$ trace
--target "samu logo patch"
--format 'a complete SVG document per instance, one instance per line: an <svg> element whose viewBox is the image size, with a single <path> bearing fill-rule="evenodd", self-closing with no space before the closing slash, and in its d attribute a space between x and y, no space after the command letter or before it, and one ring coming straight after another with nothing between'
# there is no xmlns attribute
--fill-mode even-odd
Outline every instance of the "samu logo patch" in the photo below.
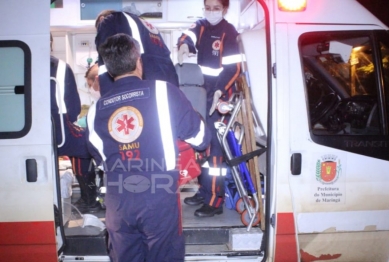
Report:
<svg viewBox="0 0 389 262"><path fill-rule="evenodd" d="M217 41L214 41L212 45L212 49L216 51L219 51L221 47L221 41L219 40L215 40Z"/></svg>
<svg viewBox="0 0 389 262"><path fill-rule="evenodd" d="M139 137L142 132L143 128L143 118L140 112L135 108L130 106L126 106L118 109L112 114L108 122L108 130L111 136L117 141L123 143L130 143L134 141Z"/></svg>

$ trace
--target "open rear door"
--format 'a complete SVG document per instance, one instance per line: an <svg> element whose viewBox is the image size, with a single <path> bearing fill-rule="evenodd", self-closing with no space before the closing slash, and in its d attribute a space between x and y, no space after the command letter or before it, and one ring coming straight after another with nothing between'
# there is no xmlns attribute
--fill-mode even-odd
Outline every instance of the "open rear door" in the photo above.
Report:
<svg viewBox="0 0 389 262"><path fill-rule="evenodd" d="M50 78L49 63L50 48L49 38L50 6L49 1L35 0L24 1L20 0L0 1L1 14L0 19L0 82L0 164L1 168L0 177L0 252L2 261L58 261L58 254L63 242L60 232L55 225L54 212L53 206L58 202L56 186L55 164L52 143L50 108Z"/></svg>

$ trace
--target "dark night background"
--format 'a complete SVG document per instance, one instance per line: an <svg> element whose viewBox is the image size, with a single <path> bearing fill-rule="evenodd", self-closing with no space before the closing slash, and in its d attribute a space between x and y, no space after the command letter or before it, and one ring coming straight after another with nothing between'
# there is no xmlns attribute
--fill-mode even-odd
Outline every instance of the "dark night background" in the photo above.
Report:
<svg viewBox="0 0 389 262"><path fill-rule="evenodd" d="M358 0L358 2L362 4L364 6L372 13L384 23L388 26L389 26L389 0Z"/></svg>

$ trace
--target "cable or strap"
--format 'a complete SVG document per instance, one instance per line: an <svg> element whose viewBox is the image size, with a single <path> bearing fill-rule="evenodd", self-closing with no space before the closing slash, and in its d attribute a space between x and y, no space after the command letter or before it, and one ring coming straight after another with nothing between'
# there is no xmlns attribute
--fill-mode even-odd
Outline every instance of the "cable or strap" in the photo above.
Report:
<svg viewBox="0 0 389 262"><path fill-rule="evenodd" d="M236 166L241 163L253 158L254 157L259 156L265 152L266 152L267 149L265 148L260 148L262 149L255 150L253 151L238 157L234 158L230 160L226 159L226 161L229 165L230 166Z"/></svg>

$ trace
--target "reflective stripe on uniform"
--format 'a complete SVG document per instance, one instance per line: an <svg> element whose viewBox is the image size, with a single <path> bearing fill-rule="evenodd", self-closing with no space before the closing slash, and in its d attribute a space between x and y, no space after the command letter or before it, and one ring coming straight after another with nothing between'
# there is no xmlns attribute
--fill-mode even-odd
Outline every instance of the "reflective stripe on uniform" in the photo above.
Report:
<svg viewBox="0 0 389 262"><path fill-rule="evenodd" d="M222 64L226 65L231 64L240 63L242 60L242 58L240 54L236 54L238 55L234 55L223 57L222 60Z"/></svg>
<svg viewBox="0 0 389 262"><path fill-rule="evenodd" d="M185 142L186 142L195 146L197 146L201 145L204 139L205 129L205 127L203 121L201 121L200 125L200 129L196 136L185 140Z"/></svg>
<svg viewBox="0 0 389 262"><path fill-rule="evenodd" d="M102 158L103 163L106 161L106 157L104 153L104 145L102 140L95 131L94 128L94 122L96 115L96 103L95 103L90 106L90 107L88 111L87 121L89 133L89 137L88 138L89 140L98 151ZM95 163L98 165L103 164L101 163Z"/></svg>
<svg viewBox="0 0 389 262"><path fill-rule="evenodd" d="M214 68L207 67L199 65L203 74L205 75L214 76L219 76L220 74L223 70L223 68L214 69Z"/></svg>
<svg viewBox="0 0 389 262"><path fill-rule="evenodd" d="M200 167L205 168L209 169L208 170L208 174L212 176L226 176L227 172L227 169L225 168L211 167L210 168L208 160Z"/></svg>
<svg viewBox="0 0 389 262"><path fill-rule="evenodd" d="M189 30L184 30L186 31L182 32L192 39L193 43L197 44L196 43L197 41L197 37L196 34Z"/></svg>
<svg viewBox="0 0 389 262"><path fill-rule="evenodd" d="M132 33L132 37L137 40L140 46L140 51L142 55L144 52L144 48L142 43L140 34L138 26L132 17L127 14L124 11L123 13L128 21L130 29L131 29Z"/></svg>
<svg viewBox="0 0 389 262"><path fill-rule="evenodd" d="M156 80L156 99L158 115L159 122L164 153L166 165L166 171L174 170L176 166L175 151L174 144L175 146L175 141L173 141L173 136L171 128L171 122L170 117L169 104L167 96L167 89L166 82Z"/></svg>
<svg viewBox="0 0 389 262"><path fill-rule="evenodd" d="M210 166L208 173L209 175L214 176L226 176L227 172L227 169L225 168L211 168Z"/></svg>
<svg viewBox="0 0 389 262"><path fill-rule="evenodd" d="M67 112L66 105L64 100L65 86L66 63L64 61L60 60L59 59L58 63L56 75L57 82L55 95L56 93L56 100L59 111L58 113L61 114L66 114Z"/></svg>

